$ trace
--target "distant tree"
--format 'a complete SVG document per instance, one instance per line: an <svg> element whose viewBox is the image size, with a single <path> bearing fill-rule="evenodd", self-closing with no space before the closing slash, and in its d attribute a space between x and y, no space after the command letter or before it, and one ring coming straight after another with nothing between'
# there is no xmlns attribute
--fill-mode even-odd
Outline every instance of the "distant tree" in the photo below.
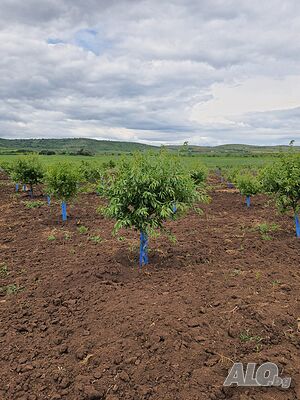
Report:
<svg viewBox="0 0 300 400"><path fill-rule="evenodd" d="M261 192L261 184L258 178L255 176L249 173L245 173L236 176L236 185L242 195L246 196L246 203L249 208L250 206L251 196L255 195Z"/></svg>
<svg viewBox="0 0 300 400"><path fill-rule="evenodd" d="M296 227L296 236L300 238L300 226L298 214L300 210L300 154L291 153L289 154L281 155L277 162L265 168L261 174L261 179L264 190L269 193L275 196L278 208L281 212L285 212L289 210L293 210Z"/></svg>
<svg viewBox="0 0 300 400"><path fill-rule="evenodd" d="M48 169L46 176L46 180L47 193L57 199L61 201L62 213L62 219L65 221L67 218L67 201L71 200L77 193L78 189L78 174L72 165L66 164L56 164Z"/></svg>
<svg viewBox="0 0 300 400"><path fill-rule="evenodd" d="M34 185L38 184L43 182L44 174L44 169L37 155L28 155L21 158L17 159L15 163L13 164L11 174L12 178L16 183L20 183L24 184L29 185L30 189L31 196L33 196L33 189Z"/></svg>
<svg viewBox="0 0 300 400"><path fill-rule="evenodd" d="M38 153L41 155L54 155L57 153L53 150L42 150Z"/></svg>

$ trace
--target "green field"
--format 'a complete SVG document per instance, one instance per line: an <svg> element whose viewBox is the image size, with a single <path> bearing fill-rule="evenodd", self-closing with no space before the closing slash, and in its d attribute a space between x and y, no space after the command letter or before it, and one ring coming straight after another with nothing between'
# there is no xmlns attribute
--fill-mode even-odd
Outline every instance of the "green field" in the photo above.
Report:
<svg viewBox="0 0 300 400"><path fill-rule="evenodd" d="M183 161L191 168L199 163L202 163L210 169L218 167L224 168L225 167L259 167L275 161L274 155L263 155L252 157L239 156L230 155L226 156L222 155L216 156L198 155L190 157L188 156L182 157ZM46 166L64 162L70 163L78 166L82 161L87 161L91 163L101 165L101 164L110 160L117 162L124 157L131 157L125 154L123 155L110 155L82 156L60 155L47 156L41 155L39 156L41 160ZM20 155L0 155L0 166L2 162L12 162L17 159Z"/></svg>
<svg viewBox="0 0 300 400"><path fill-rule="evenodd" d="M65 162L78 165L83 161L87 161L99 165L110 160L117 162L123 157L131 157L134 152L139 151L151 151L155 153L160 150L160 146L150 146L145 144L130 142L111 141L88 139L19 139L9 140L0 138L0 166L2 162L12 162L23 154L30 153L36 153L40 154L41 161L46 165L51 165L61 162ZM249 167L258 168L276 160L277 155L290 151L300 152L300 147L295 146L292 148L288 146L254 146L238 144L232 144L216 146L198 146L188 145L186 141L186 146L164 146L170 153L182 155L183 160L191 169L199 163L205 164L209 169L235 167ZM46 151L51 153L51 155L44 155Z"/></svg>

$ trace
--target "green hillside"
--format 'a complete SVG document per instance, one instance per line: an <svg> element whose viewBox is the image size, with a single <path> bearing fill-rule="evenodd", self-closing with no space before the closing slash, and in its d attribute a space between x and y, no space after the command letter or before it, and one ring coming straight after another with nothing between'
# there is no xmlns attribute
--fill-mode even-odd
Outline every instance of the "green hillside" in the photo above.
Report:
<svg viewBox="0 0 300 400"><path fill-rule="evenodd" d="M57 153L70 153L80 151L81 149L89 152L92 154L98 154L108 152L117 152L126 153L139 150L157 148L153 146L149 146L139 143L102 140L87 139L81 138L59 139L0 139L0 151L2 154L7 152L11 153L27 151L33 151L37 152L44 151L54 151Z"/></svg>
<svg viewBox="0 0 300 400"><path fill-rule="evenodd" d="M56 154L87 155L107 154L130 153L135 151L147 149L158 150L160 146L154 146L133 142L129 142L102 140L79 138L51 139L0 139L0 154L17 154L27 152L52 152ZM210 155L235 155L246 156L284 152L289 150L290 146L258 146L239 144L228 144L216 146L202 146L188 145L188 153L191 155L203 154ZM177 151L183 148L178 145L165 146L170 150ZM293 149L300 152L300 146L294 146Z"/></svg>

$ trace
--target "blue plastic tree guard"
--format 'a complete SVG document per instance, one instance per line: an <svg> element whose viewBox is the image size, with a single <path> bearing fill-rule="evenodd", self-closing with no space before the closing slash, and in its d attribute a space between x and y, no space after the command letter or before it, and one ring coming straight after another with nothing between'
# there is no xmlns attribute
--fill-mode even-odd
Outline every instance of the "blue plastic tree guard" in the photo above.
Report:
<svg viewBox="0 0 300 400"><path fill-rule="evenodd" d="M26 184L23 184L23 190L25 193L26 189Z"/></svg>
<svg viewBox="0 0 300 400"><path fill-rule="evenodd" d="M67 220L67 207L66 202L63 201L61 204L62 216L62 220L65 221Z"/></svg>
<svg viewBox="0 0 300 400"><path fill-rule="evenodd" d="M16 192L20 191L19 190L19 184L17 183L16 182L15 187Z"/></svg>
<svg viewBox="0 0 300 400"><path fill-rule="evenodd" d="M246 201L247 207L250 207L251 201L251 200L250 196L246 196Z"/></svg>
<svg viewBox="0 0 300 400"><path fill-rule="evenodd" d="M176 204L173 204L173 213L176 213L177 212L177 208Z"/></svg>
<svg viewBox="0 0 300 400"><path fill-rule="evenodd" d="M48 195L46 196L47 200L47 204L50 205L51 203L51 197Z"/></svg>
<svg viewBox="0 0 300 400"><path fill-rule="evenodd" d="M295 214L294 220L295 218L296 232L296 237L300 237L300 225L299 218L297 214Z"/></svg>
<svg viewBox="0 0 300 400"><path fill-rule="evenodd" d="M144 265L148 264L148 235L141 231L140 234L140 258L139 260L140 268Z"/></svg>

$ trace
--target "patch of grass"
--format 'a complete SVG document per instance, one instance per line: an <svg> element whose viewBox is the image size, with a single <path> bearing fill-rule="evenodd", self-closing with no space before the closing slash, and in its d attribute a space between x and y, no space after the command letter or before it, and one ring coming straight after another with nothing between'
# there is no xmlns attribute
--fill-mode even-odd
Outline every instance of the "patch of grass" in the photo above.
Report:
<svg viewBox="0 0 300 400"><path fill-rule="evenodd" d="M124 236L121 236L117 237L117 240L120 241L120 242L125 240L125 237Z"/></svg>
<svg viewBox="0 0 300 400"><path fill-rule="evenodd" d="M262 275L261 271L256 271L255 274L255 278L256 280L260 280Z"/></svg>
<svg viewBox="0 0 300 400"><path fill-rule="evenodd" d="M69 240L73 237L72 236L70 232L65 232L64 235L64 240L68 241Z"/></svg>
<svg viewBox="0 0 300 400"><path fill-rule="evenodd" d="M259 231L263 240L271 240L272 238L270 235L270 233L277 231L279 228L280 227L276 224L275 223L269 224L265 222L260 224L256 227Z"/></svg>
<svg viewBox="0 0 300 400"><path fill-rule="evenodd" d="M282 283L278 280L273 280L272 283L273 288L277 287Z"/></svg>
<svg viewBox="0 0 300 400"><path fill-rule="evenodd" d="M39 200L35 201L30 201L24 202L25 207L29 209L38 208L39 208L43 206L44 206L44 202L43 202Z"/></svg>
<svg viewBox="0 0 300 400"><path fill-rule="evenodd" d="M86 227L82 225L77 228L77 229L80 234L86 234L88 231L88 227Z"/></svg>
<svg viewBox="0 0 300 400"><path fill-rule="evenodd" d="M7 265L5 263L1 263L0 266L0 278L6 278L8 275L9 274Z"/></svg>
<svg viewBox="0 0 300 400"><path fill-rule="evenodd" d="M263 338L261 336L255 335L254 336L248 331L250 330L246 330L245 332L240 333L240 335L239 337L241 341L245 343L246 342L252 342L252 341L258 344L262 341Z"/></svg>
<svg viewBox="0 0 300 400"><path fill-rule="evenodd" d="M243 274L243 273L244 272L239 269L235 269L231 272L231 276L237 276Z"/></svg>
<svg viewBox="0 0 300 400"><path fill-rule="evenodd" d="M0 287L0 293L3 292L1 293L5 292L8 295L15 294L25 289L24 288L24 287L19 286L15 284L11 284L6 286Z"/></svg>
<svg viewBox="0 0 300 400"><path fill-rule="evenodd" d="M95 244L99 244L98 243L102 242L103 239L99 236L97 235L95 236L90 236L89 239L91 241Z"/></svg>
<svg viewBox="0 0 300 400"><path fill-rule="evenodd" d="M56 240L56 236L52 234L48 236L47 240L50 241L55 241Z"/></svg>

